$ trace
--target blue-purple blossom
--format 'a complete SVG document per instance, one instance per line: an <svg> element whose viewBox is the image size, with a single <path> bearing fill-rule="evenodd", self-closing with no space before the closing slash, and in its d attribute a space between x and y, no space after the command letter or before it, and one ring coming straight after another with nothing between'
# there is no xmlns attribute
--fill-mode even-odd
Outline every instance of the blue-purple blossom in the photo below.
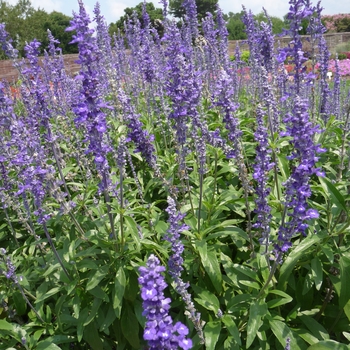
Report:
<svg viewBox="0 0 350 350"><path fill-rule="evenodd" d="M135 152L140 152L147 162L152 169L157 169L155 150L153 143L154 136L148 133L148 131L143 128L143 124L140 120L140 115L136 113L130 98L126 96L125 92L121 88L119 91L119 100L121 104L124 115L123 117L128 127L128 132L127 137L125 141L128 142L132 141L136 147Z"/></svg>
<svg viewBox="0 0 350 350"><path fill-rule="evenodd" d="M15 49L12 44L12 39L10 38L8 33L5 28L5 24L4 23L0 23L0 42L2 49L9 58L13 59L17 58L18 54L18 50Z"/></svg>
<svg viewBox="0 0 350 350"><path fill-rule="evenodd" d="M15 272L16 268L12 262L11 259L11 257L9 256L4 248L0 248L0 254L1 260L3 260L5 262L6 270L0 270L4 276L8 279L13 281L16 284L18 284L18 278Z"/></svg>
<svg viewBox="0 0 350 350"><path fill-rule="evenodd" d="M179 212L176 207L176 204L173 198L168 197L168 206L166 210L169 216L168 220L169 228L164 238L171 243L172 254L169 258L168 263L168 273L173 278L175 285L175 289L180 295L185 303L186 310L189 318L193 323L199 336L200 340L204 343L204 337L200 315L195 308L190 294L187 289L189 285L183 281L181 277L181 273L183 270L183 259L182 254L184 250L184 246L181 241L180 236L183 231L188 229L188 226L183 223L184 216L186 215Z"/></svg>
<svg viewBox="0 0 350 350"><path fill-rule="evenodd" d="M264 114L262 108L258 106L256 114L257 128L254 134L255 139L258 143L256 150L256 157L253 170L253 178L257 184L255 189L256 197L255 201L256 207L254 211L257 215L256 221L252 228L258 229L260 233L260 241L261 245L265 246L265 253L267 253L270 242L270 221L272 217L271 212L271 208L268 203L268 197L271 189L266 186L269 178L269 172L275 164L271 160L271 150L268 143L268 136L267 129L264 124Z"/></svg>
<svg viewBox="0 0 350 350"><path fill-rule="evenodd" d="M193 340L186 338L189 332L187 327L180 322L173 324L173 319L169 314L171 299L164 296L164 290L168 287L162 274L165 270L165 267L161 266L158 258L151 254L147 261L146 267L139 267L140 276L138 280L141 287L141 295L143 302L143 314L146 318L146 322L144 330L144 338L148 343L150 350L156 350L191 349Z"/></svg>
<svg viewBox="0 0 350 350"><path fill-rule="evenodd" d="M287 114L284 120L286 124L286 130L281 136L292 136L291 144L293 145L293 153L287 158L293 163L292 172L285 185L285 197L286 215L278 233L278 242L275 246L279 256L290 248L292 244L291 239L297 234L305 235L308 227L306 221L318 217L317 210L308 208L307 200L311 195L311 190L309 182L310 178L315 173L318 177L323 175L320 169L316 167L316 163L319 159L318 153L326 152L322 148L313 141L315 133L320 133L319 126L313 126L310 120L307 101L297 96L295 100L295 104L292 112Z"/></svg>
<svg viewBox="0 0 350 350"><path fill-rule="evenodd" d="M288 57L290 63L294 65L293 86L295 94L299 94L301 90L301 85L303 80L309 80L306 75L306 66L303 64L308 60L303 50L300 29L302 26L302 21L310 18L314 11L310 4L309 0L289 0L290 8L286 17L290 24L288 30L285 30L283 34L292 38L288 46L280 49L280 52L276 56L277 60L281 63Z"/></svg>
<svg viewBox="0 0 350 350"><path fill-rule="evenodd" d="M237 119L234 114L237 109L239 105L234 101L234 90L232 82L232 79L229 75L225 70L221 70L220 74L217 80L216 88L215 93L212 98L213 100L213 105L219 107L222 112L223 116L223 121L228 132L228 139L234 146L229 150L226 153L227 158L239 158L239 151L238 146L241 135L242 134L239 128L239 123Z"/></svg>
<svg viewBox="0 0 350 350"><path fill-rule="evenodd" d="M108 104L104 102L101 91L100 81L97 66L100 59L96 39L93 35L95 30L89 28L90 23L90 19L81 0L79 2L80 14L75 14L67 31L77 31L73 38L72 43L77 43L79 50L79 58L78 62L81 66L80 74L76 78L81 84L80 95L73 108L74 112L77 116L75 120L77 127L85 127L86 131L86 142L88 142L88 152L93 154L95 163L98 170L103 176L104 179L100 185L104 191L108 186L106 172L109 168L107 157L110 147L103 136L107 131L106 115L103 109L110 108Z"/></svg>

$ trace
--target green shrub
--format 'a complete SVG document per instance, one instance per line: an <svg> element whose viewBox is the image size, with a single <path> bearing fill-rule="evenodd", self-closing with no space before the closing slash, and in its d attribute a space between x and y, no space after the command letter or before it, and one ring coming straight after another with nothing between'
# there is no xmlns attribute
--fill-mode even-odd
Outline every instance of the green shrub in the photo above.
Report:
<svg viewBox="0 0 350 350"><path fill-rule="evenodd" d="M250 52L248 50L244 50L243 52L242 50L241 56L241 60L246 63L248 63L250 58ZM233 55L234 56L230 56L231 61L234 61L235 60L235 56Z"/></svg>

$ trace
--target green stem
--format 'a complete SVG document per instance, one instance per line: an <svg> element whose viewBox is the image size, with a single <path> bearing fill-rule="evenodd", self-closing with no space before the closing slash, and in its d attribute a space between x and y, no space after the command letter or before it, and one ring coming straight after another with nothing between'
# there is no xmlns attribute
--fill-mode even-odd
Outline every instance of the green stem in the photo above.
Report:
<svg viewBox="0 0 350 350"><path fill-rule="evenodd" d="M46 237L47 238L50 245L58 261L66 275L71 282L72 279L68 272L63 264L63 262L60 257L54 245L45 223L43 223L43 227Z"/></svg>
<svg viewBox="0 0 350 350"><path fill-rule="evenodd" d="M6 219L11 231L13 237L16 243L17 247L19 247L19 243L17 239L16 234L11 221L8 215L7 208L3 206L4 214L5 212Z"/></svg>
<svg viewBox="0 0 350 350"><path fill-rule="evenodd" d="M350 113L350 103L347 109L347 111L346 118L344 124L344 130L342 140L342 145L340 155L340 162L338 174L337 179L339 182L342 177L342 173L344 169L345 151L345 144L347 140L347 126L349 121Z"/></svg>
<svg viewBox="0 0 350 350"><path fill-rule="evenodd" d="M122 248L124 245L124 238L123 215L124 206L123 199L123 178L122 169L120 169L120 208L120 226L121 244ZM123 251L123 248L122 249Z"/></svg>
<svg viewBox="0 0 350 350"><path fill-rule="evenodd" d="M278 253L277 257L270 271L270 273L267 280L259 292L257 296L257 299L259 299L263 294L265 290L268 286L272 280L276 271L277 267L279 263L278 263L281 257L281 254L283 253Z"/></svg>
<svg viewBox="0 0 350 350"><path fill-rule="evenodd" d="M113 236L116 241L117 239L117 237L114 226L114 219L112 211L111 213L111 208L110 204L111 202L108 191L108 183L106 174L104 171L103 175L104 189L103 194L104 192L104 197L107 209L107 212L110 223L112 236Z"/></svg>
<svg viewBox="0 0 350 350"><path fill-rule="evenodd" d="M216 189L217 181L217 170L218 158L217 151L215 151L215 157L214 174L214 179L213 190L211 200L211 205L210 209L208 213L208 220L207 218L208 223L210 223L212 212L212 208L215 202Z"/></svg>
<svg viewBox="0 0 350 350"><path fill-rule="evenodd" d="M30 302L26 295L25 294L22 287L21 287L19 283L16 284L20 291L22 295L26 302L36 315L41 322L44 323L46 322L40 317L40 316L36 310Z"/></svg>
<svg viewBox="0 0 350 350"><path fill-rule="evenodd" d="M199 182L200 180L199 187L199 202L198 207L197 222L197 227L199 237L200 235L200 227L201 211L203 196L203 173L200 169L200 175Z"/></svg>

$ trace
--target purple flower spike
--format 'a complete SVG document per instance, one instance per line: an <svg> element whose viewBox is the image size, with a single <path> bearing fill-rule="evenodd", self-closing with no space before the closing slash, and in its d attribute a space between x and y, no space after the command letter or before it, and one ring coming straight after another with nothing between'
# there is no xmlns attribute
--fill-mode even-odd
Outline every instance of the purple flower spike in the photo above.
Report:
<svg viewBox="0 0 350 350"><path fill-rule="evenodd" d="M185 337L189 332L187 327L180 322L176 322L175 326L169 313L171 298L165 298L163 291L167 285L161 273L165 271L165 267L161 266L158 258L152 254L148 259L146 267L140 267L139 270L140 273L139 282L141 286L141 296L143 300L143 316L147 318L144 331L144 338L148 343L150 350L165 349L182 349L186 350L192 348L192 340Z"/></svg>

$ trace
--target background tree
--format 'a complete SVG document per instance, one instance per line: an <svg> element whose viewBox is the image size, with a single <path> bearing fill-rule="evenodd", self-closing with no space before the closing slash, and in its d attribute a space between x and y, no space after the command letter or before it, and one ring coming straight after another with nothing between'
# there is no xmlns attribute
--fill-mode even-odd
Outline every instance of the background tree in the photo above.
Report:
<svg viewBox="0 0 350 350"><path fill-rule="evenodd" d="M285 21L278 17L273 16L269 16L270 19L272 24L272 30L274 34L278 34L282 33L283 29L286 28L286 24ZM268 20L264 12L260 12L260 13L254 16L257 21L260 22L267 22Z"/></svg>
<svg viewBox="0 0 350 350"><path fill-rule="evenodd" d="M144 2L140 2L138 5L132 8L128 8L124 9L124 14L117 22L109 24L109 32L111 35L119 30L124 31L124 24L128 19L132 17L132 16L135 11L142 27L143 25L142 15L143 7ZM160 27L156 25L156 20L163 20L163 13L161 8L155 8L154 4L150 2L146 2L146 10L150 18L151 25L157 29Z"/></svg>
<svg viewBox="0 0 350 350"><path fill-rule="evenodd" d="M206 17L206 13L209 12L213 14L214 15L216 11L218 0L196 0L197 12L199 21ZM185 14L185 8L181 5L183 4L183 0L170 0L169 5L169 12L175 17L179 18L183 18Z"/></svg>
<svg viewBox="0 0 350 350"><path fill-rule="evenodd" d="M53 12L49 14L42 9L35 9L29 0L20 0L14 5L9 4L8 1L0 0L0 23L5 23L6 29L13 41L13 45L19 52L20 57L24 55L24 47L26 43L36 39L42 43L41 48L40 47L42 54L48 43L47 34L47 29L50 29L55 38L59 40L61 44L59 45L62 49L62 53L73 53L77 52L77 44L68 44L72 39L73 32L65 32L65 28L69 25L71 18L59 12ZM5 59L7 58L1 50L0 55L0 59Z"/></svg>
<svg viewBox="0 0 350 350"><path fill-rule="evenodd" d="M72 40L72 32L67 32L66 29L70 24L71 17L57 11L53 11L47 16L46 20L43 24L43 27L46 33L48 29L50 30L55 39L59 40L60 44L58 45L62 50L62 54L68 54L77 53L78 49L77 44L69 44ZM42 40L43 47L47 47L49 43L47 33Z"/></svg>
<svg viewBox="0 0 350 350"><path fill-rule="evenodd" d="M229 40L243 40L247 38L247 36L245 32L245 26L242 21L243 10L239 13L234 13L230 12L226 15L224 15L224 17L227 22L227 28L229 35Z"/></svg>
<svg viewBox="0 0 350 350"><path fill-rule="evenodd" d="M327 30L327 32L350 32L350 14L338 14L336 15L326 15L322 16L322 21L325 26Z"/></svg>

